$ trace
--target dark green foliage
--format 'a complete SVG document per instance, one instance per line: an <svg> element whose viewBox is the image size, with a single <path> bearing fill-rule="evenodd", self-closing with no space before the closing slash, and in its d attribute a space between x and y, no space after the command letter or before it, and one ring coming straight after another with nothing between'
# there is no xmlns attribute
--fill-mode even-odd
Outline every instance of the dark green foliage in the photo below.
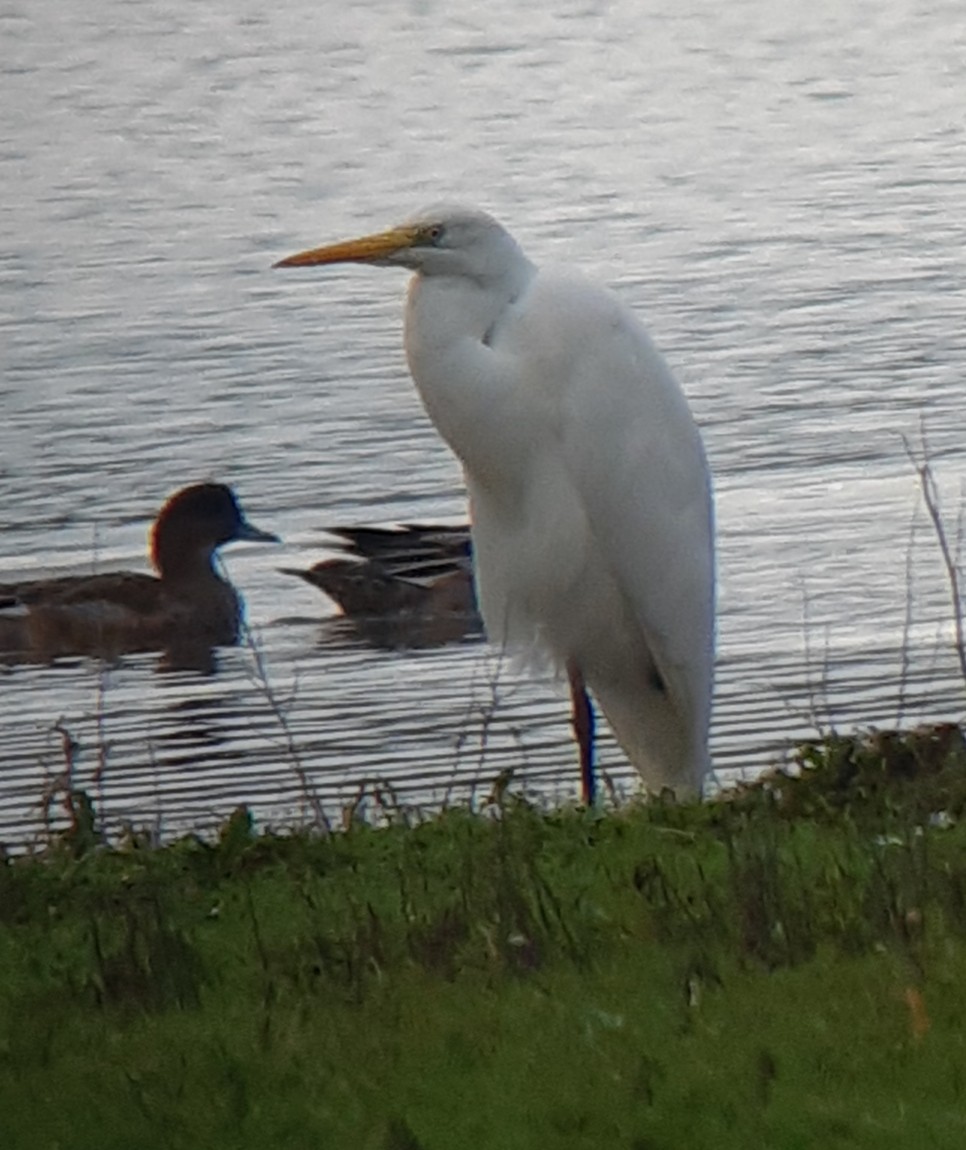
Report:
<svg viewBox="0 0 966 1150"><path fill-rule="evenodd" d="M873 730L855 735L830 735L825 739L801 745L795 758L802 774L790 786L779 777L768 791L758 787L759 793L771 795L780 811L791 816L806 814L820 817L823 813L839 811L874 820L891 817L903 821L923 821L942 811L957 819L966 811L966 746L962 729L954 724L942 724L901 731Z"/></svg>
<svg viewBox="0 0 966 1150"><path fill-rule="evenodd" d="M705 806L641 805L613 813L541 812L505 793L486 816L454 811L422 824L377 830L358 824L332 836L256 834L247 810L236 811L214 844L188 838L159 850L99 847L93 811L80 805L77 832L40 857L8 860L0 868L0 1143L5 1147L361 1147L366 1150L647 1148L959 1147L966 1140L966 827L929 824L937 810L958 811L961 741L915 735L833 740L802 753L807 771Z"/></svg>

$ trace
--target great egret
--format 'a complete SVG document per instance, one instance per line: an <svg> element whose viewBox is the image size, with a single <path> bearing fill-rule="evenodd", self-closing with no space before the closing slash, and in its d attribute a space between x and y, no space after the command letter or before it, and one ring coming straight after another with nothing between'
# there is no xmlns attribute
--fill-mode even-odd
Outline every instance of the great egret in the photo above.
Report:
<svg viewBox="0 0 966 1150"><path fill-rule="evenodd" d="M441 205L387 231L301 252L275 265L294 268L351 261L412 269L405 319L405 346L411 373L430 418L462 463L469 496L480 605L490 641L527 658L548 658L569 677L585 802L594 798L592 691L626 753L652 792L668 786L681 796L698 792L707 769L714 652L714 568L711 482L702 441L682 391L640 322L615 295L571 272L539 270L497 220L477 210Z"/></svg>
<svg viewBox="0 0 966 1150"><path fill-rule="evenodd" d="M277 536L254 526L247 520L231 488L219 483L200 483L180 489L165 502L151 528L149 550L157 575L127 571L57 577L0 585L0 651L9 658L44 659L66 654L94 654L112 656L126 652L192 648L196 650L237 642L241 617L241 604L237 591L214 570L213 555L219 547L233 541L280 542Z"/></svg>

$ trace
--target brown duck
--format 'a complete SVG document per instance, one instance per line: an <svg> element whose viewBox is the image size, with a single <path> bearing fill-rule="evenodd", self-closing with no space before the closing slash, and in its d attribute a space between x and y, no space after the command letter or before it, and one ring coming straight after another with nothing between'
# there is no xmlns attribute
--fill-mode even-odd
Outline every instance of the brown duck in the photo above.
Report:
<svg viewBox="0 0 966 1150"><path fill-rule="evenodd" d="M231 488L219 483L201 483L181 489L166 501L149 533L149 555L158 575L127 571L51 578L0 585L0 652L6 660L45 660L64 654L89 654L112 657L129 652L189 647L201 649L236 643L240 632L243 605L236 591L216 570L213 561L217 548L234 541L279 542L277 536L249 524Z"/></svg>
<svg viewBox="0 0 966 1150"><path fill-rule="evenodd" d="M339 539L344 556L323 560L307 570L284 568L284 573L294 575L315 586L332 599L356 629L380 645L436 645L482 632L474 585L469 527L408 524L396 527L337 527L328 532Z"/></svg>

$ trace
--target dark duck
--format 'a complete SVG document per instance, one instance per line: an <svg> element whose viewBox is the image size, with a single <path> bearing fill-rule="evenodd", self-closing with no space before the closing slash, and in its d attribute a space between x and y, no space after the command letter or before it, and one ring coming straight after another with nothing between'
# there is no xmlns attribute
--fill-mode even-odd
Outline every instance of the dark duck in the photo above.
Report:
<svg viewBox="0 0 966 1150"><path fill-rule="evenodd" d="M149 555L157 574L124 571L86 575L73 575L0 585L0 650L6 660L45 661L63 655L95 655L109 658L130 652L184 648L209 649L238 642L242 618L242 604L236 589L215 569L214 558L219 548L234 541L279 542L278 537L249 523L232 489L223 484L207 482L185 487L170 497L161 509L149 533Z"/></svg>

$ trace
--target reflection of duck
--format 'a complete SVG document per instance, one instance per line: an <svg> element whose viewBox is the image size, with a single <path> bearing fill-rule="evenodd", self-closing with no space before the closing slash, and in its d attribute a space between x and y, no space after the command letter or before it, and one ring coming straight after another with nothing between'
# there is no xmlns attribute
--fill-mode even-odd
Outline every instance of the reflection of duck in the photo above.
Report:
<svg viewBox="0 0 966 1150"><path fill-rule="evenodd" d="M150 557L159 575L124 572L59 577L0 586L0 651L6 659L42 660L65 654L91 654L109 656L144 650L201 651L238 641L242 604L234 588L214 571L213 558L218 547L236 540L279 542L277 537L248 523L231 489L223 484L203 483L181 489L164 504L150 532Z"/></svg>
<svg viewBox="0 0 966 1150"><path fill-rule="evenodd" d="M430 646L460 639L482 630L474 589L470 532L467 526L407 525L396 527L339 527L329 532L340 539L346 557L323 560L307 570L282 569L316 586L331 598L360 634L382 646Z"/></svg>

